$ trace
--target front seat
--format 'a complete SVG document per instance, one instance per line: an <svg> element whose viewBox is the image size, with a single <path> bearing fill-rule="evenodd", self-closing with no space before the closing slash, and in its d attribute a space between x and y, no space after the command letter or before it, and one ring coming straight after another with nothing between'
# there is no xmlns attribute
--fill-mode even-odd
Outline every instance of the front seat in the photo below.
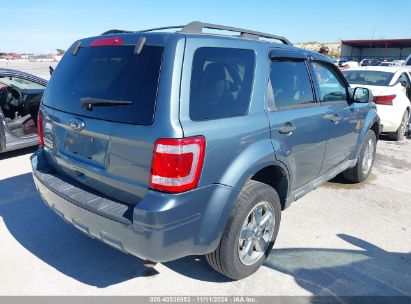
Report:
<svg viewBox="0 0 411 304"><path fill-rule="evenodd" d="M217 103L220 99L227 91L226 74L225 70L222 64L216 63L211 63L206 66L201 79L201 85L200 89L202 97L206 100L203 101L210 103Z"/></svg>
<svg viewBox="0 0 411 304"><path fill-rule="evenodd" d="M234 98L232 94L229 90L227 83L226 71L223 65L219 63L209 63L206 67L201 78L200 89L200 96L199 101L202 104L197 108L202 108L203 113L208 113L209 117L214 117L225 116L225 113L232 111L232 109Z"/></svg>
<svg viewBox="0 0 411 304"><path fill-rule="evenodd" d="M41 101L43 94L37 94L36 96L27 101L26 102L24 106L25 110L25 114L30 114L32 119L33 119L35 125L37 128L37 117Z"/></svg>

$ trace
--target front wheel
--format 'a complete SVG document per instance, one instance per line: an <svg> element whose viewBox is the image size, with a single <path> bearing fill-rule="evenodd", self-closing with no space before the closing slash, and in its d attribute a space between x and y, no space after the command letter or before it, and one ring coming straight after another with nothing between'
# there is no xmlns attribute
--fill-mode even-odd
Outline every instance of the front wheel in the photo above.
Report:
<svg viewBox="0 0 411 304"><path fill-rule="evenodd" d="M366 137L361 148L360 154L358 158L357 163L353 168L350 168L343 172L343 176L350 181L358 183L363 181L367 179L370 173L375 159L376 149L376 145L377 141L375 133L371 130L368 130Z"/></svg>
<svg viewBox="0 0 411 304"><path fill-rule="evenodd" d="M206 255L207 261L215 270L232 279L237 280L247 277L256 271L265 261L271 250L277 235L279 228L281 216L281 209L280 200L276 191L271 187L265 184L251 180L245 187L234 205L233 209L217 249L212 253Z"/></svg>

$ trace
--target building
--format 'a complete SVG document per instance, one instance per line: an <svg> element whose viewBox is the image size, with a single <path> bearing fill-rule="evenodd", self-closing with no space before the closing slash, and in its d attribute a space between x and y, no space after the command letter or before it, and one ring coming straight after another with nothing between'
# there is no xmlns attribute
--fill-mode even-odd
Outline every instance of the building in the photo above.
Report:
<svg viewBox="0 0 411 304"><path fill-rule="evenodd" d="M352 58L357 60L361 60L365 58L374 59L372 58L378 59L397 60L406 59L411 53L411 39L382 39L378 40L341 40L341 57L347 57Z"/></svg>

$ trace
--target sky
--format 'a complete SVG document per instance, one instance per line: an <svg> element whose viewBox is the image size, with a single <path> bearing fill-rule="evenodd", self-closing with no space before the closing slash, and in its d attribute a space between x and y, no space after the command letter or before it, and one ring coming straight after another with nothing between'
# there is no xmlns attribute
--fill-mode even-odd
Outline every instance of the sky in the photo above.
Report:
<svg viewBox="0 0 411 304"><path fill-rule="evenodd" d="M251 29L287 37L291 42L306 42L310 41L329 42L337 42L342 39L356 39L411 38L411 0L390 1L386 0L326 0L309 1L299 0L260 0L237 1L227 0L175 1L157 0L146 1L132 0L80 0L61 1L41 0L34 1L24 0L0 0L0 52L12 52L43 53L54 52L56 48L67 49L76 39L97 35L109 29L137 30L170 25L179 25L195 21L201 21Z"/></svg>

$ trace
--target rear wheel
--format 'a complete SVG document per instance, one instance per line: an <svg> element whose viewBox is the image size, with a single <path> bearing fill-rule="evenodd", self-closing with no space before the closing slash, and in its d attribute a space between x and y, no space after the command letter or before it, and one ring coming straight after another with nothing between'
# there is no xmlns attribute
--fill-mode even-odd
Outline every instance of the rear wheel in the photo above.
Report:
<svg viewBox="0 0 411 304"><path fill-rule="evenodd" d="M215 270L232 279L236 280L244 278L255 272L265 261L271 250L277 235L279 228L281 216L281 207L279 198L277 192L271 187L265 184L251 180L245 187L235 204L217 249L212 253L206 255L207 261Z"/></svg>
<svg viewBox="0 0 411 304"><path fill-rule="evenodd" d="M361 148L360 154L358 158L357 163L353 168L350 168L343 172L343 176L347 179L354 182L358 183L363 181L367 179L370 173L375 159L376 145L377 140L374 131L368 130L366 137Z"/></svg>
<svg viewBox="0 0 411 304"><path fill-rule="evenodd" d="M388 133L389 137L396 141L400 141L405 139L408 125L409 117L409 112L410 111L406 110L403 115L401 123L397 131L393 133Z"/></svg>

